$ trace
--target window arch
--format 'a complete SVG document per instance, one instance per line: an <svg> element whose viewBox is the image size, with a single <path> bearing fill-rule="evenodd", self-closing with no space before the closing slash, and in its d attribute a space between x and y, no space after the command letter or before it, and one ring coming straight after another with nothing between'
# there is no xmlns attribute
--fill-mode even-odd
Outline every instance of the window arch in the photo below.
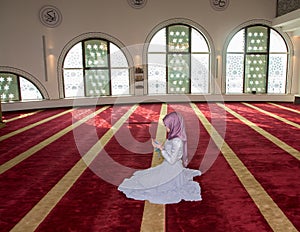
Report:
<svg viewBox="0 0 300 232"><path fill-rule="evenodd" d="M174 22L168 24L156 31L152 36L149 42L147 53L147 66L148 88L148 94L205 94L210 92L210 66L211 54L209 44L207 38L193 25L193 22L179 19Z"/></svg>
<svg viewBox="0 0 300 232"><path fill-rule="evenodd" d="M61 65L63 70L61 78L63 89L63 97L67 98L72 97L90 97L107 96L130 95L130 66L125 53L116 43L110 41L108 36L100 38L99 34L88 34L76 39L67 45L62 54L59 61L59 65Z"/></svg>
<svg viewBox="0 0 300 232"><path fill-rule="evenodd" d="M234 93L252 93L285 94L287 91L287 75L289 55L288 47L284 38L275 30L268 26L261 24L257 24L244 27L234 34L227 47L226 54L226 77L225 92L229 94Z"/></svg>
<svg viewBox="0 0 300 232"><path fill-rule="evenodd" d="M48 94L41 84L34 78L29 74L20 70L12 68L6 67L0 67L0 90L1 102L27 101L38 100L42 100L48 98Z"/></svg>

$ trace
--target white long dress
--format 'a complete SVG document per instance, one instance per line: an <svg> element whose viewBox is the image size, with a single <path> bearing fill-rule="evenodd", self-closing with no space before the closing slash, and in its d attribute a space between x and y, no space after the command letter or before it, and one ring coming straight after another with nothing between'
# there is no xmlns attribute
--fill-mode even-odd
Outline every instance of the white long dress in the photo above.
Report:
<svg viewBox="0 0 300 232"><path fill-rule="evenodd" d="M165 160L158 166L136 172L128 179L126 179L119 185L118 190L122 191L128 198L132 198L136 200L147 200L152 203L161 204L166 204L177 203L182 200L191 201L197 201L202 200L201 195L201 190L200 186L197 182L193 181L193 177L202 175L200 171L186 168L182 165L183 144L182 139L177 138L166 141L164 148L161 153Z"/></svg>

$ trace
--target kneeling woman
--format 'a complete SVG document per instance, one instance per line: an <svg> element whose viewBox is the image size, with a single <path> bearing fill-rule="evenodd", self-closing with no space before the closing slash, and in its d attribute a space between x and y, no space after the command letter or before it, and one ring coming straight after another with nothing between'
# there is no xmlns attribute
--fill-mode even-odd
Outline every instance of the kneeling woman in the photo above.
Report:
<svg viewBox="0 0 300 232"><path fill-rule="evenodd" d="M143 170L137 171L128 179L126 179L119 185L118 190L122 191L128 198L132 198L138 200L147 200L152 203L161 204L166 204L177 203L182 200L191 201L201 201L201 190L200 186L197 182L193 181L193 177L202 175L200 171L186 168L188 163L187 156L187 138L183 118L178 112L171 112L164 117L163 120L165 126L168 134L167 139L164 145L152 140L152 144L155 148L160 150L161 154L164 158L164 161L158 166Z"/></svg>

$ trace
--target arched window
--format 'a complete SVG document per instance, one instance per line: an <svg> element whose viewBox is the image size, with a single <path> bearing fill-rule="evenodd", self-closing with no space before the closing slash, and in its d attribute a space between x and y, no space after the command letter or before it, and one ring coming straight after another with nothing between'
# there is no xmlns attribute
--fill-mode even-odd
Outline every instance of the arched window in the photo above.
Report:
<svg viewBox="0 0 300 232"><path fill-rule="evenodd" d="M226 93L261 93L282 94L286 93L288 58L288 50L284 39L276 30L264 25L251 25L240 30L232 37L226 51Z"/></svg>
<svg viewBox="0 0 300 232"><path fill-rule="evenodd" d="M210 86L210 74L209 70L210 66L210 50L206 38L195 28L187 24L171 24L157 31L151 39L149 44L147 56L148 64L148 94L186 94L190 93L195 94L204 94L209 92Z"/></svg>
<svg viewBox="0 0 300 232"><path fill-rule="evenodd" d="M129 66L126 58L121 49L114 44L104 39L94 38L92 39L87 39L79 42L72 47L66 54L63 64L63 75L64 97L89 97L104 96L125 95L129 95Z"/></svg>
<svg viewBox="0 0 300 232"><path fill-rule="evenodd" d="M35 84L28 80L28 79L17 74L6 72L0 72L0 91L1 101L4 102L17 101L36 100L40 100L44 99L40 91L36 86Z"/></svg>

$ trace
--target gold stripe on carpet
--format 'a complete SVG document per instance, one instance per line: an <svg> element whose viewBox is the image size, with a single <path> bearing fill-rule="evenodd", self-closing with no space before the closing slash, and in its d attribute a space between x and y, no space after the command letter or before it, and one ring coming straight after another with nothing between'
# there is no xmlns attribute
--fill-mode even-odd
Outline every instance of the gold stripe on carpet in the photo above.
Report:
<svg viewBox="0 0 300 232"><path fill-rule="evenodd" d="M61 116L70 112L74 110L75 109L70 109L65 111L64 111L60 113L47 118L39 121L35 123L29 125L19 129L7 134L0 137L0 141L2 141L13 136L25 131L33 128L37 126L47 122Z"/></svg>
<svg viewBox="0 0 300 232"><path fill-rule="evenodd" d="M63 136L74 129L103 111L109 107L105 106L82 119L78 121L58 132L50 137L35 145L29 149L10 160L6 162L0 166L0 174L1 174L18 164L24 160L28 158L51 143Z"/></svg>
<svg viewBox="0 0 300 232"><path fill-rule="evenodd" d="M273 113L267 111L255 106L248 103L242 103L245 105L254 109L267 115L277 119L285 123L295 127L299 129L300 129L300 125L291 121L288 120Z"/></svg>
<svg viewBox="0 0 300 232"><path fill-rule="evenodd" d="M287 107L277 104L273 103L268 103L270 104L278 107L292 112L300 114L300 110L299 112L298 110Z"/></svg>
<svg viewBox="0 0 300 232"><path fill-rule="evenodd" d="M217 105L221 107L247 125L257 132L282 149L297 159L300 160L300 152L294 148L290 146L281 140L271 134L258 126L254 123L250 121L244 117L227 107L223 104L217 103Z"/></svg>
<svg viewBox="0 0 300 232"><path fill-rule="evenodd" d="M29 116L35 115L35 114L40 112L44 110L38 110L36 111L24 114L14 117L10 119L5 119L2 121L6 123L10 122L23 118L25 118Z"/></svg>
<svg viewBox="0 0 300 232"><path fill-rule="evenodd" d="M140 231L145 232L161 232L165 231L165 205L161 204L153 204L148 201L145 201L144 209L141 226ZM163 142L165 140L166 136L166 130L162 122L163 117L167 114L167 106L166 104L162 104L159 121L157 129L156 136L157 141ZM152 162L151 166L154 167L161 163L163 160L163 158L159 157L157 153L158 152L153 152L153 155Z"/></svg>
<svg viewBox="0 0 300 232"><path fill-rule="evenodd" d="M73 167L69 172L65 174L63 178L37 203L15 226L11 231L34 231L39 225L47 216L50 212L55 206L69 190L72 186L91 163L97 156L106 144L112 137L117 131L125 122L132 113L134 112L138 105L134 105L103 135L100 139Z"/></svg>
<svg viewBox="0 0 300 232"><path fill-rule="evenodd" d="M201 122L209 134L222 153L224 157L241 182L245 189L253 200L263 216L267 222L274 231L298 231L268 194L266 192L260 184L241 161L234 152L224 140L222 137L203 114L195 104L191 103L191 106L195 112Z"/></svg>

